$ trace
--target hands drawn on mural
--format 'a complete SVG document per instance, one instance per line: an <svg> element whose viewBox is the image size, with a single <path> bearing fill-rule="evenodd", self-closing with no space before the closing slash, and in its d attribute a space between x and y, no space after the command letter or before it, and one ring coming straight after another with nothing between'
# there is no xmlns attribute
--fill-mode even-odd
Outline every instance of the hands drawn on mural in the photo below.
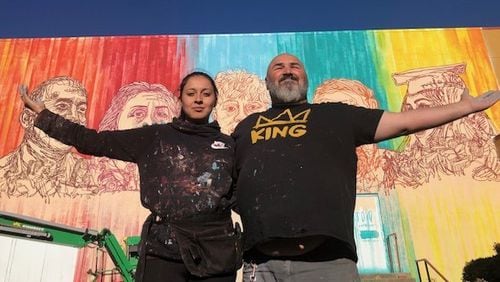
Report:
<svg viewBox="0 0 500 282"><path fill-rule="evenodd" d="M392 160L395 152L390 151L379 148L376 144L370 144L359 146L356 151L358 157L357 178L357 192L376 192L381 189L388 190L394 187L394 174L392 168L393 165ZM352 105L375 109L379 107L378 103L374 96L373 91L360 82L355 80L343 79L331 79L322 83L316 90L313 97L313 103L336 102L341 102Z"/></svg>
<svg viewBox="0 0 500 282"><path fill-rule="evenodd" d="M7 197L36 196L41 196L48 202L50 196L67 196L74 197L78 195L96 194L96 187L90 181L90 169L88 161L79 155L71 151L71 147L52 139L33 126L35 118L34 112L26 108L21 113L20 122L25 131L21 144L13 151L0 159L0 196L5 193ZM43 101L48 109L82 125L86 125L87 92L81 83L74 79L69 77L60 76L51 78L38 85L32 92L32 98Z"/></svg>
<svg viewBox="0 0 500 282"><path fill-rule="evenodd" d="M99 131L112 130L122 130L140 127L147 125L171 122L173 118L179 115L181 107L179 99L172 94L166 87L160 84L152 84L145 82L134 82L121 87L113 98L110 106L106 112L99 126ZM111 192L131 190L139 190L139 176L136 164L102 157L103 158L93 157L92 162L97 169L95 180L99 188L99 192Z"/></svg>
<svg viewBox="0 0 500 282"><path fill-rule="evenodd" d="M217 104L213 111L213 119L218 121L222 132L226 134L231 134L234 130L237 124L248 115L266 110L270 107L271 103L270 97L264 81L260 79L257 75L239 70L237 71L227 71L216 74L215 81L219 92Z"/></svg>
<svg viewBox="0 0 500 282"><path fill-rule="evenodd" d="M465 175L467 171L471 170L472 178L479 181L500 181L500 162L496 156L492 138L495 134L493 128L489 123L487 117L482 111L451 123L436 128L411 135L407 137L405 150L397 155L394 161L399 165L394 167L397 175L396 181L400 184L407 187L415 187L427 182L432 178L439 178L443 175ZM465 64L453 65L416 69L394 74L393 78L397 86L407 84L408 89L402 107L402 111L424 107L430 107L447 104L459 101L466 86L460 75L465 72Z"/></svg>

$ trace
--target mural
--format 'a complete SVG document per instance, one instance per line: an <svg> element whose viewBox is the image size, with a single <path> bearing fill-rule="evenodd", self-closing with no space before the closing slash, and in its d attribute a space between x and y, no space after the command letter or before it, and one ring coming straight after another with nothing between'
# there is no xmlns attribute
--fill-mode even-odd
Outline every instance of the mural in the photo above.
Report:
<svg viewBox="0 0 500 282"><path fill-rule="evenodd" d="M169 36L149 36L7 39L0 39L0 210L31 216L77 227L108 228L121 240L138 233L147 211L140 206L137 169L133 164L81 155L69 147L49 138L33 127L33 117L18 98L19 85L26 85L30 94L44 101L48 108L80 123L99 130L127 129L154 123L168 122L179 113L177 87L183 75L193 70L203 70L214 76L220 93L212 118L219 121L223 132L231 133L238 122L251 113L265 110L271 105L264 80L267 65L272 57L283 52L294 53L304 61L309 75L308 100L315 103L339 101L360 106L396 111L456 102L466 87L472 95L499 88L481 28L452 29L318 32L299 33ZM478 113L451 124L417 134L372 145L361 146L358 150L358 192L379 194L381 223L385 235L397 233L400 241L401 270L416 276L414 259L427 257L450 281L459 281L464 264L475 257L490 256L492 243L500 237L499 193L500 165L492 140L500 127L500 104L483 113ZM87 281L87 271L96 266L112 269L111 260L101 257L96 262L95 250L86 248L79 251L74 281ZM464 248L471 240L474 248Z"/></svg>

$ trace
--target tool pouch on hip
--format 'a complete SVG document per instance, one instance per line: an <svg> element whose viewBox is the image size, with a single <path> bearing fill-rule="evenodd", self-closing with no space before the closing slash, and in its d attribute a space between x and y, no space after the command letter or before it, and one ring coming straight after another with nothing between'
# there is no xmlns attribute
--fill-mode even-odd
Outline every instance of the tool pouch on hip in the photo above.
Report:
<svg viewBox="0 0 500 282"><path fill-rule="evenodd" d="M181 256L186 267L191 274L200 277L204 277L233 272L237 271L242 265L242 258L241 229L238 223L233 227L233 221L224 219L219 221L201 222L194 223L190 222L173 223L172 226L178 243Z"/></svg>

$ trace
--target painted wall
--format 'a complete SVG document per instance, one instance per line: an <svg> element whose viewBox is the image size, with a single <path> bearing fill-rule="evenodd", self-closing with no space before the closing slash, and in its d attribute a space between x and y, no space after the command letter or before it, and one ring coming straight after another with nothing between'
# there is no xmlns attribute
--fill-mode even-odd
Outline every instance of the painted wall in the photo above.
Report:
<svg viewBox="0 0 500 282"><path fill-rule="evenodd" d="M18 97L18 86L25 83L31 91L47 79L63 75L78 79L87 91L84 107L77 108L87 117L80 121L94 129L105 128L103 121L115 102L119 111L127 112L127 99L120 102L120 87L139 81L163 85L168 89L153 102L144 97L133 102L144 105L167 103L173 105L168 96L176 95L180 77L193 70L203 70L215 76L222 95L242 97L259 93L253 100L260 101L246 113L269 107L263 80L267 66L272 57L283 52L294 53L304 61L309 77L309 99L311 103L321 90L331 101L343 99L336 88L328 88L329 83L342 77L348 87L359 83L363 86L350 89L350 96L359 96L362 87L375 103L366 106L395 111L456 101L465 86L473 96L498 87L498 74L494 60L499 55L489 49L490 39L481 28L461 28L457 29L431 29L216 35L38 38L34 39L0 39L0 209L78 227L109 228L121 239L138 234L147 211L140 206L136 168L127 164L80 155L34 131ZM401 138L358 149L358 192L379 193L385 235L397 232L401 247L402 269L415 275L414 258L427 258L452 281L459 281L464 263L475 257L491 255L493 243L500 237L500 208L494 203L499 201L500 164L495 154L491 138L500 128L500 104L491 109L446 126L405 138ZM86 280L87 270L95 265L95 250L85 249L79 252L75 281ZM230 132L237 117L231 115L226 103L219 103L216 113L218 120L226 120L222 130ZM52 105L56 110L65 111L64 107L73 107L73 102L62 101ZM140 126L147 121L130 120L116 126ZM175 113L174 105L163 121L168 121ZM146 106L148 114L154 111ZM499 32L491 29L486 33Z"/></svg>

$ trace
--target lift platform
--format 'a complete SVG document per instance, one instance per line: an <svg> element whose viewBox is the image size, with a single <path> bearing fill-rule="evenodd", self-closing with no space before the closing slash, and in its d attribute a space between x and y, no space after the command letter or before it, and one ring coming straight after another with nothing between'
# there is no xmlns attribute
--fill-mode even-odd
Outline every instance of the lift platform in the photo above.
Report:
<svg viewBox="0 0 500 282"><path fill-rule="evenodd" d="M116 238L109 229L102 229L101 232L87 228L83 229L55 223L39 219L7 212L0 211L0 234L4 234L9 236L51 243L78 248L83 248L91 244L95 244L102 248L105 248L111 259L125 282L130 282L134 281L134 275L137 264L137 248L139 241L139 237L133 236L126 239L127 246L129 255L127 256L121 247Z"/></svg>

